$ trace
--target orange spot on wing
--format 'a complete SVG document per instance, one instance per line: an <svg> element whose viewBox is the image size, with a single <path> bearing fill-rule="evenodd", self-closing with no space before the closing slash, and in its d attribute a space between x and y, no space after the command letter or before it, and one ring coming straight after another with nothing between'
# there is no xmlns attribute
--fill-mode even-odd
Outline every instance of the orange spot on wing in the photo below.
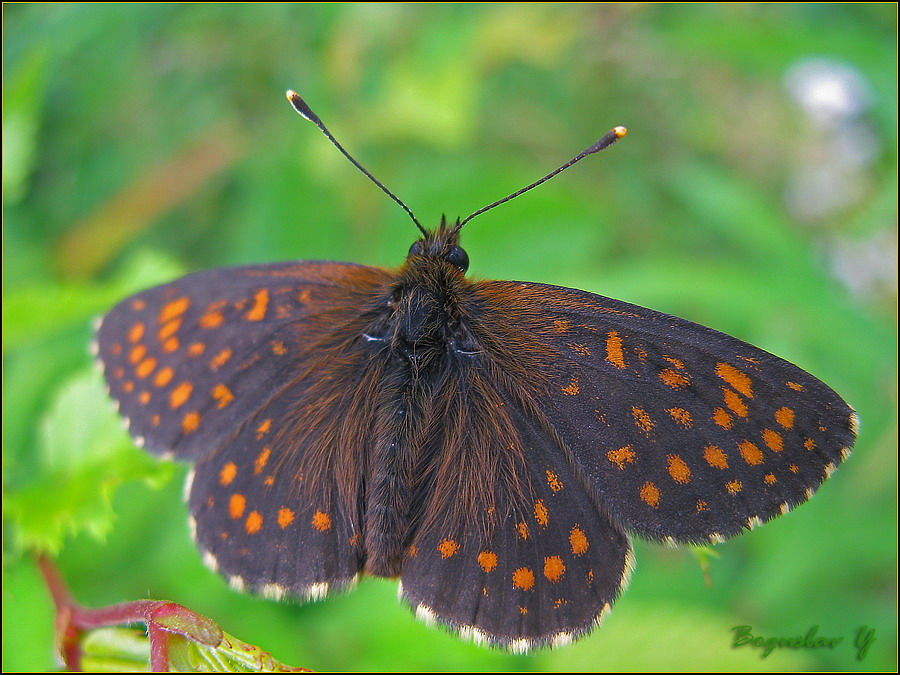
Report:
<svg viewBox="0 0 900 675"><path fill-rule="evenodd" d="M614 366L621 369L627 367L624 361L623 348L623 343L621 338L616 331L612 331L607 334L606 347L607 355L606 360Z"/></svg>
<svg viewBox="0 0 900 675"><path fill-rule="evenodd" d="M626 463L632 463L634 460L636 455L631 445L628 445L616 450L607 451L607 460L617 465L618 469L624 470Z"/></svg>
<svg viewBox="0 0 900 675"><path fill-rule="evenodd" d="M123 391L126 393L130 393L134 391L134 382L133 382L129 380L123 383Z"/></svg>
<svg viewBox="0 0 900 675"><path fill-rule="evenodd" d="M667 457L667 468L672 479L681 484L686 484L690 482L691 478L691 472L685 461L678 454L669 454Z"/></svg>
<svg viewBox="0 0 900 675"><path fill-rule="evenodd" d="M212 390L211 395L217 402L217 406L220 410L230 404L235 399L230 389L225 384L217 384Z"/></svg>
<svg viewBox="0 0 900 675"><path fill-rule="evenodd" d="M663 359L668 362L675 366L675 368L679 369L683 369L684 365L682 361L676 358L664 354Z"/></svg>
<svg viewBox="0 0 900 675"><path fill-rule="evenodd" d="M739 443L738 446L739 451L742 457L747 464L753 466L763 463L763 455L761 450L756 445L749 441L745 440Z"/></svg>
<svg viewBox="0 0 900 675"><path fill-rule="evenodd" d="M134 347L130 350L128 359L130 363L135 364L139 363L144 357L146 353L146 348L143 344L139 344Z"/></svg>
<svg viewBox="0 0 900 675"><path fill-rule="evenodd" d="M477 561L484 572L489 573L493 571L497 567L498 559L495 553L488 551L482 551L477 557Z"/></svg>
<svg viewBox="0 0 900 675"><path fill-rule="evenodd" d="M263 522L263 516L256 510L250 512L245 522L245 529L248 534L253 534L257 532L261 529Z"/></svg>
<svg viewBox="0 0 900 675"><path fill-rule="evenodd" d="M318 510L317 510L314 515L311 522L312 526L319 532L324 532L330 529L332 525L331 518L326 514Z"/></svg>
<svg viewBox="0 0 900 675"><path fill-rule="evenodd" d="M154 378L153 382L156 387L163 387L170 382L174 374L174 370L170 367L166 366L157 372L156 376Z"/></svg>
<svg viewBox="0 0 900 675"><path fill-rule="evenodd" d="M804 441L804 447L807 451L811 451L815 449L816 445L815 441L811 438L807 437Z"/></svg>
<svg viewBox="0 0 900 675"><path fill-rule="evenodd" d="M765 429L762 433L763 440L768 448L775 452L780 452L784 450L783 439L779 433L769 429Z"/></svg>
<svg viewBox="0 0 900 675"><path fill-rule="evenodd" d="M263 481L264 485L269 486L275 485L274 484L275 480L273 475L269 475Z"/></svg>
<svg viewBox="0 0 900 675"><path fill-rule="evenodd" d="M529 536L529 530L526 522L521 522L516 525L516 529L518 534L523 540L527 540Z"/></svg>
<svg viewBox="0 0 900 675"><path fill-rule="evenodd" d="M459 551L459 545L456 541L449 539L443 539L438 546L437 549L440 553L442 558L445 559L452 557Z"/></svg>
<svg viewBox="0 0 900 675"><path fill-rule="evenodd" d="M704 458L710 466L720 469L728 469L727 457L723 450L722 450L716 446L711 445L704 447Z"/></svg>
<svg viewBox="0 0 900 675"><path fill-rule="evenodd" d="M690 412L681 408L671 408L666 410L674 421L682 426L691 427L693 423L692 417Z"/></svg>
<svg viewBox="0 0 900 675"><path fill-rule="evenodd" d="M277 340L272 343L272 352L276 355L283 355L288 352L283 342L279 340Z"/></svg>
<svg viewBox="0 0 900 675"><path fill-rule="evenodd" d="M643 409L639 407L632 407L632 413L635 424L641 431L648 433L653 429L654 425L648 413Z"/></svg>
<svg viewBox="0 0 900 675"><path fill-rule="evenodd" d="M715 373L722 379L747 398L753 398L751 379L743 372L727 363L721 362L716 364Z"/></svg>
<svg viewBox="0 0 900 675"><path fill-rule="evenodd" d="M526 591L531 590L534 586L535 579L534 574L530 569L526 567L516 569L512 576L512 584L514 588Z"/></svg>
<svg viewBox="0 0 900 675"><path fill-rule="evenodd" d="M201 342L196 342L191 344L188 348L188 355L195 357L201 356L205 350L205 344Z"/></svg>
<svg viewBox="0 0 900 675"><path fill-rule="evenodd" d="M287 528L293 522L295 518L295 514L291 509L287 508L281 508L278 513L277 517L277 521L280 528L283 529Z"/></svg>
<svg viewBox="0 0 900 675"><path fill-rule="evenodd" d="M799 473L799 468L796 464L792 464L788 467L791 472L796 474Z"/></svg>
<svg viewBox="0 0 900 675"><path fill-rule="evenodd" d="M183 314L190 305L190 300L186 296L172 301L163 306L158 318L158 322L162 324Z"/></svg>
<svg viewBox="0 0 900 675"><path fill-rule="evenodd" d="M654 483L648 481L644 483L640 489L639 493L641 500L651 507L656 508L658 507L660 500L661 493Z"/></svg>
<svg viewBox="0 0 900 675"><path fill-rule="evenodd" d="M570 396L576 396L580 390L578 384L578 377L572 377L568 385L561 388L561 390L565 395Z"/></svg>
<svg viewBox="0 0 900 675"><path fill-rule="evenodd" d="M236 493L231 495L229 502L229 516L233 519L238 519L242 517L246 506L246 497L240 493Z"/></svg>
<svg viewBox="0 0 900 675"><path fill-rule="evenodd" d="M536 521L543 527L547 526L549 522L549 512L543 501L544 500L537 500L534 507L534 513Z"/></svg>
<svg viewBox="0 0 900 675"><path fill-rule="evenodd" d="M793 410L787 407L780 407L775 413L775 421L781 426L786 429L793 429L795 418L795 414Z"/></svg>
<svg viewBox="0 0 900 675"><path fill-rule="evenodd" d="M786 385L792 389L796 391L804 391L805 387L801 384L794 382L788 381L790 382L786 382Z"/></svg>
<svg viewBox="0 0 900 675"><path fill-rule="evenodd" d="M216 370L227 363L230 359L232 355L232 351L230 348L226 347L212 357L209 363L211 369Z"/></svg>
<svg viewBox="0 0 900 675"><path fill-rule="evenodd" d="M549 470L546 471L547 481L549 486L554 492L558 492L563 489L563 485L559 478L557 474Z"/></svg>
<svg viewBox="0 0 900 675"><path fill-rule="evenodd" d="M269 457L271 453L270 448L265 447L257 456L254 462L254 474L259 475L266 465L268 461Z"/></svg>
<svg viewBox="0 0 900 675"><path fill-rule="evenodd" d="M687 375L675 371L671 369L665 369L659 373L659 377L665 385L671 388L676 389L688 386L690 384L690 380Z"/></svg>
<svg viewBox="0 0 900 675"><path fill-rule="evenodd" d="M123 367L118 367L113 370L112 374L115 379L121 379L124 375L125 372Z"/></svg>
<svg viewBox="0 0 900 675"><path fill-rule="evenodd" d="M199 426L201 418L199 412L195 411L185 415L182 421L182 428L185 433L190 433L196 430Z"/></svg>
<svg viewBox="0 0 900 675"><path fill-rule="evenodd" d="M569 536L569 540L572 553L579 556L585 553L589 547L589 543L585 533L582 529L575 525L570 531Z"/></svg>
<svg viewBox="0 0 900 675"><path fill-rule="evenodd" d="M161 418L159 414L154 414L151 418L151 426L155 428L156 427L158 427L161 421Z"/></svg>
<svg viewBox="0 0 900 675"><path fill-rule="evenodd" d="M132 310L137 311L143 310L146 306L146 302L141 299L135 299L131 301L131 306Z"/></svg>
<svg viewBox="0 0 900 675"><path fill-rule="evenodd" d="M238 472L238 468L234 462L229 461L221 468L219 475L219 481L220 485L225 486L229 485L235 478Z"/></svg>
<svg viewBox="0 0 900 675"><path fill-rule="evenodd" d="M709 510L707 501L702 500L697 500L696 505L696 513L704 512Z"/></svg>
<svg viewBox="0 0 900 675"><path fill-rule="evenodd" d="M185 381L172 390L169 396L171 409L176 409L185 403L189 399L193 389L193 385L189 382Z"/></svg>
<svg viewBox="0 0 900 675"><path fill-rule="evenodd" d="M151 393L148 391L142 391L139 395L138 399L141 404L146 405L151 399Z"/></svg>
<svg viewBox="0 0 900 675"><path fill-rule="evenodd" d="M726 483L725 486L728 492L732 495L739 493L742 489L742 483L737 480L733 480Z"/></svg>
<svg viewBox="0 0 900 675"><path fill-rule="evenodd" d="M722 388L725 405L734 413L741 417L748 417L748 409L746 405L739 395L730 389L724 388Z"/></svg>
<svg viewBox="0 0 900 675"><path fill-rule="evenodd" d="M544 558L544 568L543 572L545 577L552 583L558 582L563 576L566 570L565 564L560 556L552 556Z"/></svg>
<svg viewBox="0 0 900 675"><path fill-rule="evenodd" d="M407 551L409 557L417 557L418 553L418 549L416 545L411 545L408 550L408 553Z"/></svg>
<svg viewBox="0 0 900 675"><path fill-rule="evenodd" d="M725 429L728 430L732 428L734 423L732 417L722 408L716 407L713 412L713 420L716 424Z"/></svg>
<svg viewBox="0 0 900 675"><path fill-rule="evenodd" d="M137 322L130 327L128 334L128 340L133 343L138 342L143 336L145 332L145 325L141 322Z"/></svg>
<svg viewBox="0 0 900 675"><path fill-rule="evenodd" d="M135 374L140 378L146 378L155 368L157 364L157 360L151 357L142 361L135 369Z"/></svg>
<svg viewBox="0 0 900 675"><path fill-rule="evenodd" d="M216 328L224 322L224 315L219 311L206 312L200 319L199 324L201 327L209 329Z"/></svg>
<svg viewBox="0 0 900 675"><path fill-rule="evenodd" d="M249 321L262 321L265 317L269 301L269 293L267 289L262 289L254 294L254 303L250 310L245 314L245 318Z"/></svg>
<svg viewBox="0 0 900 675"><path fill-rule="evenodd" d="M180 326L182 321L182 317L178 317L162 325L158 331L157 336L160 341L163 341L172 336L176 333Z"/></svg>
<svg viewBox="0 0 900 675"><path fill-rule="evenodd" d="M167 353L171 353L177 351L180 345L179 341L177 337L172 337L163 342L163 350Z"/></svg>
<svg viewBox="0 0 900 675"><path fill-rule="evenodd" d="M769 473L764 476L764 482L768 485L773 485L777 483L777 479L774 474Z"/></svg>
<svg viewBox="0 0 900 675"><path fill-rule="evenodd" d="M271 427L272 422L271 418L265 420L259 424L256 430L256 436L257 440L261 440L264 435L268 433Z"/></svg>
<svg viewBox="0 0 900 675"><path fill-rule="evenodd" d="M553 328L554 332L561 333L567 332L571 329L572 325L570 321L566 320L555 320L553 323Z"/></svg>
<svg viewBox="0 0 900 675"><path fill-rule="evenodd" d="M122 352L122 345L119 343L115 343L110 347L111 353L115 356L119 356Z"/></svg>

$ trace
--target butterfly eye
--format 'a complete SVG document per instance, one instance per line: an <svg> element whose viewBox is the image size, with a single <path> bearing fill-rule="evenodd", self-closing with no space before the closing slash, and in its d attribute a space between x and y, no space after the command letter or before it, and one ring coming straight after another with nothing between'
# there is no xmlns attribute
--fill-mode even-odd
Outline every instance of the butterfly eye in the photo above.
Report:
<svg viewBox="0 0 900 675"><path fill-rule="evenodd" d="M424 242L421 240L416 240L412 245L409 251L408 256L418 255L422 255L424 252Z"/></svg>
<svg viewBox="0 0 900 675"><path fill-rule="evenodd" d="M469 266L469 259L467 253L460 246L454 246L443 258L462 272L466 272Z"/></svg>

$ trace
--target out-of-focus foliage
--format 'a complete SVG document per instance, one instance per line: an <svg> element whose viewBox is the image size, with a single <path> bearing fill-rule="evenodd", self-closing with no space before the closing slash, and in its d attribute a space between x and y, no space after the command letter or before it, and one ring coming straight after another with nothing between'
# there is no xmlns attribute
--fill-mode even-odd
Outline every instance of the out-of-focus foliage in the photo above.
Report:
<svg viewBox="0 0 900 675"><path fill-rule="evenodd" d="M3 189L3 483L4 487L3 668L40 671L52 667L52 608L28 554L35 547L52 550L79 600L94 606L149 596L186 604L282 660L320 670L875 670L896 668L896 6L889 4L16 4L4 6ZM463 233L473 275L575 286L676 314L728 332L789 359L826 381L859 410L863 428L855 453L808 506L716 549L718 558L638 544L638 572L603 627L571 648L523 657L488 651L419 624L394 598L395 581L369 580L351 594L304 607L239 596L203 567L189 539L177 480L185 469L153 463L115 431L97 379L86 376L89 319L129 293L187 271L222 265L300 258L337 259L380 265L398 265L416 234L411 222L286 105L284 89L298 89L356 157L406 201L425 223L470 213L554 168L618 123L629 127L628 139L539 189L472 222ZM731 645L738 624L763 637L794 637L818 625L820 635L844 638L835 649L762 650ZM876 628L876 640L862 661L853 645L860 627Z"/></svg>

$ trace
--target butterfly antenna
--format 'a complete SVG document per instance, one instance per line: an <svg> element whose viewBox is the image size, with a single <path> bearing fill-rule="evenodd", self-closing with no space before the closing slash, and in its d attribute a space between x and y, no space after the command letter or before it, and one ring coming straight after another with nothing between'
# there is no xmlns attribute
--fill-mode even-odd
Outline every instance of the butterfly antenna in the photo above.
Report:
<svg viewBox="0 0 900 675"><path fill-rule="evenodd" d="M299 94L291 90L287 90L286 97L298 114L318 127L329 140L349 161L401 207L409 216L424 236L428 234L408 206L403 202L350 155L334 137L320 119L312 110Z"/></svg>
<svg viewBox="0 0 900 675"><path fill-rule="evenodd" d="M585 157L605 149L612 145L627 134L627 128L617 125L596 142L566 163L540 179L517 191L474 212L456 225L455 230L459 231L465 224L477 216L526 192L542 184L573 165Z"/></svg>

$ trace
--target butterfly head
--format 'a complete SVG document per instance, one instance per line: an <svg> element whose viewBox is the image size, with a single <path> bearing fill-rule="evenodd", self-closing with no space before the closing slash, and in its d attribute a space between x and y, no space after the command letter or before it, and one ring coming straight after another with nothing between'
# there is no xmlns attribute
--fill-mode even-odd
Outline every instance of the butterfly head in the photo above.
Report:
<svg viewBox="0 0 900 675"><path fill-rule="evenodd" d="M424 236L413 243L409 251L406 262L406 266L413 268L431 267L437 264L443 266L448 265L458 272L464 275L469 268L469 258L465 250L459 246L459 237L458 222L450 226L443 216L439 226L435 231L426 232Z"/></svg>

